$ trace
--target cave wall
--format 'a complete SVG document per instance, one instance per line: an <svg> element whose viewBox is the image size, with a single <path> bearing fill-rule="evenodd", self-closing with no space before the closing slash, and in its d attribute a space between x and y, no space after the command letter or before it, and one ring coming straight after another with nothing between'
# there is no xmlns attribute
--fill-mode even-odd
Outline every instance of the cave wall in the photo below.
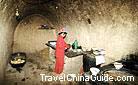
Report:
<svg viewBox="0 0 138 85"><path fill-rule="evenodd" d="M4 73L8 60L9 55L12 53L13 49L14 37L13 37L15 30L16 27L19 22L19 21L16 20L15 13L17 7L18 9L22 19L26 17L27 16L34 14L38 14L47 15L47 14L51 15L51 14L45 11L44 12L45 8L42 7L43 10L40 10L41 5L38 6L38 4L36 5L30 5L25 2L22 0L0 0L0 16L1 14L0 21L0 83L2 82L4 77Z"/></svg>
<svg viewBox="0 0 138 85"><path fill-rule="evenodd" d="M97 48L102 48L106 50L106 59L107 63L120 59L126 55L131 53L135 53L138 52L138 46L137 48L138 40L138 9L137 0L84 0L57 0L53 0L53 2L49 2L48 4L31 5L33 6L32 8L30 4L30 10L28 4L26 10L24 10L24 14L28 15L29 13L35 11L33 12L39 13L48 17L47 19L51 22L54 27L58 29L58 28L65 27L68 32L67 42L72 44L74 40L77 39L79 43L84 49ZM41 12L37 10L41 9ZM41 40L39 38L39 37L37 39ZM34 35L33 34L32 39ZM41 47L42 46L38 47L41 48ZM31 10L30 12L28 11ZM24 41L27 42L29 41Z"/></svg>
<svg viewBox="0 0 138 85"><path fill-rule="evenodd" d="M54 5L49 4L51 9L55 14L57 18L57 22L53 23L59 28L64 26L68 31L68 36L67 41L72 44L74 40L77 39L80 45L84 48L89 49L93 47L96 48L102 48L106 50L106 59L107 63L117 60L121 59L123 57L128 54L138 52L138 45L137 47L138 41L138 14L138 9L137 0L65 0L60 0L53 4ZM90 19L90 23L89 24L88 19Z"/></svg>
<svg viewBox="0 0 138 85"><path fill-rule="evenodd" d="M15 10L17 6L17 3L16 3L12 0L1 0L0 5L0 83L2 82L4 75L4 71L6 67L8 58L12 51L12 47L13 35L15 28L18 22L16 21L15 16ZM22 3L19 3L18 5L20 6Z"/></svg>
<svg viewBox="0 0 138 85"><path fill-rule="evenodd" d="M48 48L47 47L45 44L50 40L56 40L56 34L55 29L38 29L41 27L39 26L45 24L49 26L52 26L52 23L44 16L36 14L29 16L25 18L20 22L16 28L15 34L14 35L14 39L13 52L25 52L29 54L30 53L37 53L44 49L44 48Z"/></svg>

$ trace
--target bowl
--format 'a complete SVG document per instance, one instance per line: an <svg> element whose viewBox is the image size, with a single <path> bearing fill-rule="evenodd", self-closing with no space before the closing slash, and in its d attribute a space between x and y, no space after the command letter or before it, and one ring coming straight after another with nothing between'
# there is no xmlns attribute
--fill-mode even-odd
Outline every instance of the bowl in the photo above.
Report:
<svg viewBox="0 0 138 85"><path fill-rule="evenodd" d="M94 74L96 76L100 71L98 68L92 67L91 66L90 70L93 76Z"/></svg>
<svg viewBox="0 0 138 85"><path fill-rule="evenodd" d="M122 63L115 62L114 65L117 70L121 69L123 67Z"/></svg>

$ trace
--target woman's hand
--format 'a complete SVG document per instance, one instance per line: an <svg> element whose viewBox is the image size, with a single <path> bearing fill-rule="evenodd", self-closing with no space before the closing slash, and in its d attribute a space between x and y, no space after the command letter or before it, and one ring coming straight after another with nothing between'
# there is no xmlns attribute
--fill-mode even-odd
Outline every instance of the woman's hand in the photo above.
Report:
<svg viewBox="0 0 138 85"><path fill-rule="evenodd" d="M68 43L68 48L65 49L65 52L68 52L71 47L70 43L69 45Z"/></svg>
<svg viewBox="0 0 138 85"><path fill-rule="evenodd" d="M68 45L68 49L70 49L72 47L69 43Z"/></svg>

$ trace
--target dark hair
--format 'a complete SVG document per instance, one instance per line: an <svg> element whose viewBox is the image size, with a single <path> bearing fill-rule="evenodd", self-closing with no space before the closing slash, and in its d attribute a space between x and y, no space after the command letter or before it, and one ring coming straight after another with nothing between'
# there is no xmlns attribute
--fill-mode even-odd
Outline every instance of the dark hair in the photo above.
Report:
<svg viewBox="0 0 138 85"><path fill-rule="evenodd" d="M61 33L67 34L67 32L61 32L59 33L58 34L58 35L63 34Z"/></svg>

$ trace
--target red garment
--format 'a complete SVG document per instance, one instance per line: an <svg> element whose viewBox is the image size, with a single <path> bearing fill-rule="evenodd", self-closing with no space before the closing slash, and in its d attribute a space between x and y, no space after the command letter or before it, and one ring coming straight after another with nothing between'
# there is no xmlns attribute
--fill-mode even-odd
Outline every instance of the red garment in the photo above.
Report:
<svg viewBox="0 0 138 85"><path fill-rule="evenodd" d="M55 69L55 73L59 74L63 72L64 62L64 57L65 49L69 47L64 40L64 38L60 35L59 35L57 40L56 47L56 54L55 52L56 56L56 60Z"/></svg>

